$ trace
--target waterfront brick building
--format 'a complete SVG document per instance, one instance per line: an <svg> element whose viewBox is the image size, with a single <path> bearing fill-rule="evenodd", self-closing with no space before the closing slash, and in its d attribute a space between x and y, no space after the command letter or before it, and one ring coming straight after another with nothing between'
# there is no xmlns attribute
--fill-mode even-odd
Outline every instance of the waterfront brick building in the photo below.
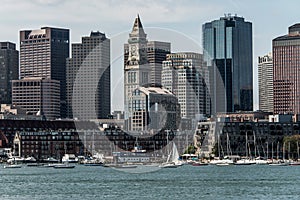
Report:
<svg viewBox="0 0 300 200"><path fill-rule="evenodd" d="M69 154L80 155L84 148L82 143L77 132L69 130L61 131L57 130L57 131L24 131L17 132L14 138L14 142L13 151L15 156L27 157L32 156L39 160L46 159L50 157L54 157L59 160L61 159L64 154Z"/></svg>
<svg viewBox="0 0 300 200"><path fill-rule="evenodd" d="M113 152L125 151L129 151L133 150L137 142L141 147L149 152L158 151L159 153L166 152L166 145L172 141L176 142L179 152L182 153L189 141L192 141L193 133L195 132L183 132L162 130L155 134L146 133L134 136L123 131L112 123L106 128L100 131L98 122L78 121L64 121L60 120L54 121L28 120L0 120L0 143L2 144L1 148L15 148L15 153L24 157L32 156L36 158L41 159L49 157L53 157L59 159L66 153L72 153L76 155L90 155L97 152L106 156L112 156Z"/></svg>
<svg viewBox="0 0 300 200"><path fill-rule="evenodd" d="M231 121L233 122L199 122L195 135L195 145L198 149L198 153L201 155L210 156L212 155L219 156L233 155L257 157L259 156L271 159L273 151L273 157L277 156L282 157L283 155L283 140L285 136L298 135L300 134L300 122L275 122L261 121L255 122L251 121L237 122ZM288 156L287 151L285 156ZM285 148L286 152L287 148Z"/></svg>

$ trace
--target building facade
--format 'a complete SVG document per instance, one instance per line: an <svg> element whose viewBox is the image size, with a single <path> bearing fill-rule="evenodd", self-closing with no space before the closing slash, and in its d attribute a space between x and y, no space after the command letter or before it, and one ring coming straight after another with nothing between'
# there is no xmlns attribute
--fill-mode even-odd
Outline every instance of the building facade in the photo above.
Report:
<svg viewBox="0 0 300 200"><path fill-rule="evenodd" d="M70 118L75 118L88 120L91 119L102 119L107 118L111 111L110 78L110 40L106 37L104 33L98 32L91 32L90 36L82 37L82 42L80 43L72 44L72 58L67 59L67 112L67 116Z"/></svg>
<svg viewBox="0 0 300 200"><path fill-rule="evenodd" d="M259 95L259 109L266 112L273 112L273 65L272 54L270 53L268 54L263 56L259 56L258 59L258 75Z"/></svg>
<svg viewBox="0 0 300 200"><path fill-rule="evenodd" d="M129 122L130 120L129 130L139 132L144 131L153 132L155 133L160 130L177 130L179 126L180 122L180 107L176 96L166 89L161 87L155 86L157 87L151 86L139 87L134 90L132 95L129 99Z"/></svg>
<svg viewBox="0 0 300 200"><path fill-rule="evenodd" d="M147 54L148 62L150 66L151 70L150 77L150 83L153 84L161 84L162 64L162 62L166 59L166 55L170 53L171 53L171 44L167 42L155 41L148 41L147 46Z"/></svg>
<svg viewBox="0 0 300 200"><path fill-rule="evenodd" d="M47 78L60 81L60 102L61 106L60 110L61 114L61 117L65 117L66 113L66 60L69 56L69 29L65 29L48 27L42 27L41 29L33 30L24 30L20 31L20 78L34 77Z"/></svg>
<svg viewBox="0 0 300 200"><path fill-rule="evenodd" d="M60 82L56 80L40 78L24 78L24 79L12 81L12 104L25 110L27 114L36 115L42 115L46 117L46 119L53 119L60 118Z"/></svg>
<svg viewBox="0 0 300 200"><path fill-rule="evenodd" d="M77 132L75 131L68 131L70 130L61 131L56 131L49 132L45 131L23 131L17 132L14 138L14 156L27 157L32 156L38 160L45 160L50 157L55 158L59 160L65 155L63 154L69 154L80 155L80 152L83 152L84 147Z"/></svg>
<svg viewBox="0 0 300 200"><path fill-rule="evenodd" d="M208 83L208 72L206 67L203 63L203 58L202 54L194 53L189 53L185 52L183 53L176 53L168 54L166 59L163 63L162 78L162 85L173 93L174 93L177 98L180 105L181 113L181 118L195 119L196 115L203 114L209 114L209 103L207 83Z"/></svg>
<svg viewBox="0 0 300 200"><path fill-rule="evenodd" d="M253 77L252 54L252 23L244 20L244 18L228 14L218 20L205 23L202 27L204 55L204 60L208 66L210 78L210 89L211 105L212 114L219 112L234 112L239 110L246 111L253 111Z"/></svg>
<svg viewBox="0 0 300 200"><path fill-rule="evenodd" d="M18 80L19 78L19 53L16 49L16 45L14 43L8 42L0 42L0 104L11 104L12 100L11 81L14 80Z"/></svg>
<svg viewBox="0 0 300 200"><path fill-rule="evenodd" d="M300 71L300 24L296 24L289 27L289 34L275 38L272 43L273 47L273 67L274 100L274 113L277 114L291 113L292 114L300 114L300 95L299 97L300 85L299 79Z"/></svg>

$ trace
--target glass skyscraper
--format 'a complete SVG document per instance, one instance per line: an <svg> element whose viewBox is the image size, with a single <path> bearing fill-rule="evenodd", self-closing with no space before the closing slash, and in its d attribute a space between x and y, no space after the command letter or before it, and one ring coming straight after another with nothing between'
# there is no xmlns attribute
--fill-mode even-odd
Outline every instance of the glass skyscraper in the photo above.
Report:
<svg viewBox="0 0 300 200"><path fill-rule="evenodd" d="M211 107L211 114L215 114L217 112L233 112L241 110L246 111L253 111L253 78L252 43L252 23L244 20L244 18L228 14L218 20L215 20L204 24L202 28L204 55L204 60L207 64L209 70Z"/></svg>
<svg viewBox="0 0 300 200"><path fill-rule="evenodd" d="M14 43L8 42L0 42L0 104L11 104L12 100L12 91L11 81L13 80L17 80L19 77L19 66L18 61L19 57L19 53L16 49L16 45Z"/></svg>

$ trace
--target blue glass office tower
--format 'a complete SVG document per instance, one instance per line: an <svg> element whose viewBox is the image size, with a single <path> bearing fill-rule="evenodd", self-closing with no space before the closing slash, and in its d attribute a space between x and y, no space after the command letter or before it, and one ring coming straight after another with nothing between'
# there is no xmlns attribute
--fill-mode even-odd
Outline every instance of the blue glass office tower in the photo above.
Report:
<svg viewBox="0 0 300 200"><path fill-rule="evenodd" d="M217 112L235 112L240 110L245 111L253 111L253 87L252 38L252 23L250 22L244 21L244 18L228 14L218 20L216 20L204 24L202 28L204 56L204 60L207 64L209 71L210 83L211 110L211 114L215 114Z"/></svg>

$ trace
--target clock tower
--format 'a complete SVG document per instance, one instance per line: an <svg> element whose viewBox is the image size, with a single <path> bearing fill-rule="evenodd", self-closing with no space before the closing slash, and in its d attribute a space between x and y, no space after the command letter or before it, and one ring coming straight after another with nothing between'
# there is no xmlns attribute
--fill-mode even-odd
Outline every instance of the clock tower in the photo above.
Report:
<svg viewBox="0 0 300 200"><path fill-rule="evenodd" d="M147 56L147 34L145 34L139 15L135 19L131 33L129 35L128 44L124 44L124 100L125 120L129 118L129 99L132 95L132 92L140 86L150 83L150 75L151 69L149 66Z"/></svg>

